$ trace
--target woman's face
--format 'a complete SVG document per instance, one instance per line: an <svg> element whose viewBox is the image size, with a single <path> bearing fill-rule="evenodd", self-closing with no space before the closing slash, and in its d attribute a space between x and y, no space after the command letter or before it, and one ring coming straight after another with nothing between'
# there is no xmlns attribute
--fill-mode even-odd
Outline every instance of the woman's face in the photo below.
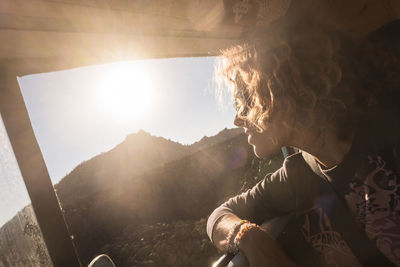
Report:
<svg viewBox="0 0 400 267"><path fill-rule="evenodd" d="M267 130L263 130L262 132L258 132L255 126L236 116L234 122L235 126L242 127L245 131L245 133L248 137L248 143L253 146L254 152L256 156L261 158L265 158L269 156L274 153L283 146L287 145L288 137L288 131L280 124L271 122Z"/></svg>

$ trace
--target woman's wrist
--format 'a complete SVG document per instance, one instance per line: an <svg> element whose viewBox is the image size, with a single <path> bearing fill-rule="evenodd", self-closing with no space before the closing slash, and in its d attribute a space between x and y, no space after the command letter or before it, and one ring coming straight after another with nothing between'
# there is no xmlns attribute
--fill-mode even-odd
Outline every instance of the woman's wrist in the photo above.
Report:
<svg viewBox="0 0 400 267"><path fill-rule="evenodd" d="M232 252L236 254L240 251L246 256L251 266L263 266L266 264L273 264L270 266L296 266L286 255L280 247L265 231L255 224L248 222L240 221L236 221L235 224L231 224L229 233L226 237L225 243L225 248L233 247Z"/></svg>
<svg viewBox="0 0 400 267"><path fill-rule="evenodd" d="M239 240L238 239L237 245L238 249L244 253L246 255L250 254L254 249L257 244L260 237L266 234L260 227L254 224L247 226L241 234L241 236L238 236Z"/></svg>
<svg viewBox="0 0 400 267"><path fill-rule="evenodd" d="M241 221L235 224L231 229L228 234L226 238L226 248L227 252L233 253L235 254L239 252L239 250L243 250L241 244L243 240L247 240L248 239L247 235L251 232L257 229L260 231L262 231L260 227L259 226L255 224L245 220L241 220Z"/></svg>
<svg viewBox="0 0 400 267"><path fill-rule="evenodd" d="M241 221L235 224L234 225L228 234L227 238L226 239L226 248L227 252L233 253L235 254L239 252L239 248L237 242L238 235L240 232L242 228L242 226L249 223L249 221L245 220L241 220Z"/></svg>

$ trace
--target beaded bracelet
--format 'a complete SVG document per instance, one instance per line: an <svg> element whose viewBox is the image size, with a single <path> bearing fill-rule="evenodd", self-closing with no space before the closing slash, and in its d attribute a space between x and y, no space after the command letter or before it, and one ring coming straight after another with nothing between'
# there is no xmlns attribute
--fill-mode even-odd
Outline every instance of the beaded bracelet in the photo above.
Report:
<svg viewBox="0 0 400 267"><path fill-rule="evenodd" d="M240 229L236 235L234 239L234 249L235 251L239 251L239 248L240 242L245 233L249 231L250 229L257 228L261 229L260 226L256 225L257 224L246 222L248 223L244 223L246 224L241 225Z"/></svg>
<svg viewBox="0 0 400 267"><path fill-rule="evenodd" d="M241 220L239 223L235 224L234 225L229 233L228 233L226 241L226 248L227 252L234 253L234 254L238 253L238 249L235 248L234 243L234 239L241 226L244 224L249 223L249 221L245 220Z"/></svg>

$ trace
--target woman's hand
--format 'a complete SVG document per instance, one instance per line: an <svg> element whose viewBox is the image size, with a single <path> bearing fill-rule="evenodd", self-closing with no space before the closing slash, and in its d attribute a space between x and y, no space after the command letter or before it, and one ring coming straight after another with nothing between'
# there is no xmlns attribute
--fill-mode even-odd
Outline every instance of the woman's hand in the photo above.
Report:
<svg viewBox="0 0 400 267"><path fill-rule="evenodd" d="M251 267L272 267L276 266L283 267L291 267L296 266L286 255L279 245L271 238L270 238L268 234L258 227L254 227L246 232L243 236L240 241L239 248L246 256L248 260Z"/></svg>
<svg viewBox="0 0 400 267"><path fill-rule="evenodd" d="M268 234L258 227L254 227L246 231L243 235L240 241L239 248L247 258L251 267L256 267L265 266L272 267L277 266L282 267L291 267L296 266L286 255L284 251L281 248ZM217 247L222 251L226 251L227 246L226 241L229 231L242 221L236 215L230 214L229 215L225 215L219 219L214 229L213 240Z"/></svg>

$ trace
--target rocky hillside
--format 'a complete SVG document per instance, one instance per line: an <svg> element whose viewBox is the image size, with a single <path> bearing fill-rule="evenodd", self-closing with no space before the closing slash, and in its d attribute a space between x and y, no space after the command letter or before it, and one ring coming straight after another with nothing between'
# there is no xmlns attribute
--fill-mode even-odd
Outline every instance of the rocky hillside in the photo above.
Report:
<svg viewBox="0 0 400 267"><path fill-rule="evenodd" d="M203 149L232 138L242 133L241 129L225 129L216 135L211 137L206 137L192 145L188 146L160 137L151 136L150 134L142 130L137 133L133 134L127 136L124 141L111 150L98 155L91 159L80 164L55 186L59 198L64 205L68 205L70 201L75 202L79 199L84 199L89 195L106 188L111 184L123 184L133 177L137 177L152 169L162 166L166 163L175 161Z"/></svg>
<svg viewBox="0 0 400 267"><path fill-rule="evenodd" d="M225 129L221 131L216 135L211 137L205 136L200 140L196 142L189 146L189 148L191 152L195 152L201 149L203 149L220 143L233 138L239 135L244 133L243 129L241 128L235 128L231 129Z"/></svg>

